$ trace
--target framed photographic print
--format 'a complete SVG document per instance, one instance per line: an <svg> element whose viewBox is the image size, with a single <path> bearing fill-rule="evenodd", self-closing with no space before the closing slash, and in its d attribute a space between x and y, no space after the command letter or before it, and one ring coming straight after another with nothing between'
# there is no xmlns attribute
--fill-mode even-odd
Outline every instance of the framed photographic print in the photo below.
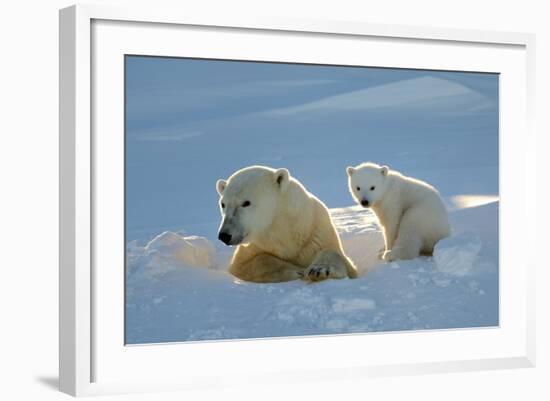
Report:
<svg viewBox="0 0 550 401"><path fill-rule="evenodd" d="M73 395L233 386L250 382L290 381L532 366L534 362L534 297L532 244L517 228L534 225L534 134L531 129L534 43L533 35L287 19L235 19L139 9L116 9L100 6L73 6L60 12L60 133L61 137L60 388Z"/></svg>

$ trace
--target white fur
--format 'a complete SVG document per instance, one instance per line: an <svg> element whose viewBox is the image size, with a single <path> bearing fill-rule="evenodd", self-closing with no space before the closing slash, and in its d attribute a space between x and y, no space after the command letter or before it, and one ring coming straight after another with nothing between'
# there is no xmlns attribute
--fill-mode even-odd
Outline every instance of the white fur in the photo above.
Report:
<svg viewBox="0 0 550 401"><path fill-rule="evenodd" d="M223 219L220 229L220 234L232 235L230 245L237 245L229 270L234 275L244 280L260 282L272 282L285 281L301 278L316 280L328 278L356 277L357 273L356 268L343 252L341 243L326 207L323 203L310 193L285 169L276 169L260 166L253 166L237 171L227 180L218 180L217 187L220 197L220 206Z"/></svg>
<svg viewBox="0 0 550 401"><path fill-rule="evenodd" d="M381 166L373 163L364 163L356 167L347 167L349 189L354 199L365 207L371 207L384 230L385 248L381 255L384 260L411 259L423 254L432 254L435 244L441 239L450 235L450 226L447 212L437 190L425 182L406 176L385 166Z"/></svg>

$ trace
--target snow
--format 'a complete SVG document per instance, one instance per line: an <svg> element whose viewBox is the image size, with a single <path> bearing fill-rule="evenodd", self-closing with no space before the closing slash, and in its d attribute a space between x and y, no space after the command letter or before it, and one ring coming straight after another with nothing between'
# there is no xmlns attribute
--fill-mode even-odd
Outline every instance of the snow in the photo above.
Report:
<svg viewBox="0 0 550 401"><path fill-rule="evenodd" d="M362 274L358 279L330 280L313 284L302 281L272 284L257 284L240 281L225 271L231 254L231 248L216 248L208 239L165 232L141 246L134 241L128 245L127 292L127 344L251 338L366 332L494 326L498 324L498 267L493 256L497 254L494 241L482 242L488 235L478 228L495 225L498 217L498 201L484 205L455 211L450 214L456 232L438 244L433 257L421 257L415 260L383 263L376 256L383 243L381 231L372 212L357 207L335 208L331 212L347 253L358 265Z"/></svg>

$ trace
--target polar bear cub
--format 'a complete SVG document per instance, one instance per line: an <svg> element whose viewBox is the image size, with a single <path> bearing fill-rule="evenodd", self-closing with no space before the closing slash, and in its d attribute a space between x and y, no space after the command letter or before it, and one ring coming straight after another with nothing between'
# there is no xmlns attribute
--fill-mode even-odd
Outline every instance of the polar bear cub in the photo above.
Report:
<svg viewBox="0 0 550 401"><path fill-rule="evenodd" d="M302 184L292 177L287 169L274 169L262 166L253 166L237 171L226 180L221 179L217 181L216 187L220 197L219 203L222 219L218 238L227 245L237 246L230 263L229 272L243 280L255 282L282 282L302 278L313 281L317 281L332 278L357 277L357 269L349 258L344 254L341 243L326 206L304 188Z"/></svg>
<svg viewBox="0 0 550 401"><path fill-rule="evenodd" d="M385 249L381 251L382 260L391 261L399 259L412 259L422 254L432 255L435 244L441 239L450 235L451 229L446 209L436 189L425 182L403 175L384 166L372 163L364 163L354 167L347 167L349 189L353 198L364 207L370 207L376 215L383 229L385 244Z"/></svg>

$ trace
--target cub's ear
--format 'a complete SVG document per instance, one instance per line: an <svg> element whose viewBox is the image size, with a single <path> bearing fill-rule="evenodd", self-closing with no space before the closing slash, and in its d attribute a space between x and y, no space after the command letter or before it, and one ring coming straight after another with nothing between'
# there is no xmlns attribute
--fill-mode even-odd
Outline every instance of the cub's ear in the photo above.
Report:
<svg viewBox="0 0 550 401"><path fill-rule="evenodd" d="M285 168L280 168L274 172L275 181L279 186L281 189L285 189L289 183L290 175L289 171Z"/></svg>
<svg viewBox="0 0 550 401"><path fill-rule="evenodd" d="M224 179L219 179L216 184L216 188L219 195L222 195L227 185L227 181L223 180Z"/></svg>
<svg viewBox="0 0 550 401"><path fill-rule="evenodd" d="M356 169L354 167L348 166L346 169L348 176L350 176L350 177L355 173Z"/></svg>
<svg viewBox="0 0 550 401"><path fill-rule="evenodd" d="M385 165L380 168L380 171L383 176L387 176L389 169L389 167Z"/></svg>

